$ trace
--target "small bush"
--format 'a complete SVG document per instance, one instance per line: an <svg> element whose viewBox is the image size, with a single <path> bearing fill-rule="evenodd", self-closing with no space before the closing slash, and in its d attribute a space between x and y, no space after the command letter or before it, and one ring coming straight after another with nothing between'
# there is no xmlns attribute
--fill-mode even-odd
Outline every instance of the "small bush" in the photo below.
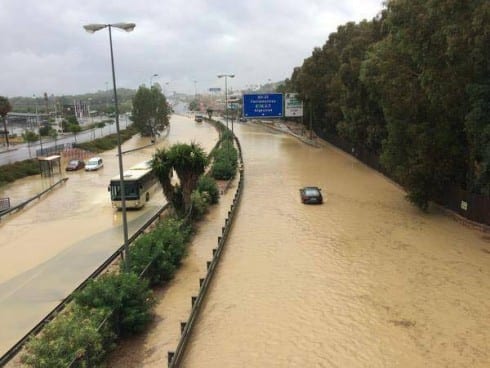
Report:
<svg viewBox="0 0 490 368"><path fill-rule="evenodd" d="M175 271L185 254L185 245L189 238L190 234L190 228L184 224L182 220L178 220L174 218L168 218L157 226L152 232L145 234L138 238L130 249L130 270L139 275L146 269L144 277L149 280L151 285L159 285L171 279L174 275Z"/></svg>
<svg viewBox="0 0 490 368"><path fill-rule="evenodd" d="M191 193L192 208L192 217L194 220L198 220L202 218L207 211L210 204L210 198L207 192L199 192L200 191L196 190Z"/></svg>
<svg viewBox="0 0 490 368"><path fill-rule="evenodd" d="M233 167L232 163L226 160L215 160L211 169L211 173L212 177L218 180L228 180L233 178L235 174L236 170Z"/></svg>
<svg viewBox="0 0 490 368"><path fill-rule="evenodd" d="M114 335L110 333L106 326L99 327L107 314L107 310L82 308L73 304L68 311L59 315L45 327L40 335L31 339L26 345L25 354L21 356L22 363L30 367L41 368L65 368L77 358L81 360L76 367L98 367L106 354L106 348L110 348L114 339Z"/></svg>
<svg viewBox="0 0 490 368"><path fill-rule="evenodd" d="M235 176L238 163L238 153L236 149L233 145L231 141L226 140L222 142L220 148L216 149L213 154L213 164L211 169L211 173L212 177L218 180L229 180Z"/></svg>
<svg viewBox="0 0 490 368"><path fill-rule="evenodd" d="M15 163L1 166L0 175L0 186L14 181L27 176L40 174L40 169L39 162L34 159L25 160L16 162Z"/></svg>
<svg viewBox="0 0 490 368"><path fill-rule="evenodd" d="M92 141L81 143L77 143L75 146L82 149L96 153L106 151L118 146L117 145L117 134L111 134L106 136ZM120 131L121 142L124 142L131 138L131 137L138 132L131 126L126 129Z"/></svg>
<svg viewBox="0 0 490 368"><path fill-rule="evenodd" d="M75 295L75 302L84 307L91 308L96 308L113 311L111 319L112 330L123 336L134 334L143 330L151 320L151 312L154 302L151 290L146 279L139 279L136 274L129 272L123 273L108 273L95 280L91 280L83 290Z"/></svg>
<svg viewBox="0 0 490 368"><path fill-rule="evenodd" d="M202 175L199 179L197 185L197 190L202 193L206 192L209 196L211 204L215 204L219 202L219 190L216 182L212 177L204 175Z"/></svg>

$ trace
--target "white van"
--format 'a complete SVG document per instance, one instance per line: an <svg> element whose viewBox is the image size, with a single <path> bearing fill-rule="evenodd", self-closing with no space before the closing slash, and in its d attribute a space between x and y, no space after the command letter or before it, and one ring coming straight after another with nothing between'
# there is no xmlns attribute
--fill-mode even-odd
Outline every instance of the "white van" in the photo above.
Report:
<svg viewBox="0 0 490 368"><path fill-rule="evenodd" d="M98 169L103 167L103 162L102 158L98 157L92 157L86 162L85 167L85 171L93 171L98 170Z"/></svg>

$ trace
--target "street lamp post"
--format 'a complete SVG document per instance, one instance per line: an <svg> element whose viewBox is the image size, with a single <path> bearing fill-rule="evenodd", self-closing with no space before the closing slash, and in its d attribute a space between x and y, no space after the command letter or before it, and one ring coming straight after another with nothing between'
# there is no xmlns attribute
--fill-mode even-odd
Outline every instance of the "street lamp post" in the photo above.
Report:
<svg viewBox="0 0 490 368"><path fill-rule="evenodd" d="M225 118L227 129L228 127L228 101L227 94L228 96L227 79L228 77L233 78L236 76L233 74L221 74L216 77L221 78L225 77ZM233 120L232 122L232 134L233 132Z"/></svg>
<svg viewBox="0 0 490 368"><path fill-rule="evenodd" d="M152 81L153 77L157 77L160 75L156 74L153 74L150 78L150 90L152 86Z"/></svg>
<svg viewBox="0 0 490 368"><path fill-rule="evenodd" d="M88 98L88 103L87 107L90 124L92 125L92 140L95 140L95 128L93 120L90 109L90 105L92 98Z"/></svg>
<svg viewBox="0 0 490 368"><path fill-rule="evenodd" d="M123 163L122 156L120 131L119 122L119 114L117 93L116 84L113 52L112 39L112 28L114 27L125 31L130 32L137 26L133 23L116 23L114 24L91 24L83 26L86 31L90 33L94 33L108 27L109 35L112 75L115 110L115 117L117 136L118 159L119 167L119 172L121 192L121 203L124 241L124 261L126 270L129 271L129 252L128 231L126 207L126 197L124 181Z"/></svg>
<svg viewBox="0 0 490 368"><path fill-rule="evenodd" d="M43 156L43 148L42 141L41 128L39 120L38 111L37 97L38 96L34 95L33 96L35 100L35 108L36 120L36 124L38 129L40 144L41 156Z"/></svg>

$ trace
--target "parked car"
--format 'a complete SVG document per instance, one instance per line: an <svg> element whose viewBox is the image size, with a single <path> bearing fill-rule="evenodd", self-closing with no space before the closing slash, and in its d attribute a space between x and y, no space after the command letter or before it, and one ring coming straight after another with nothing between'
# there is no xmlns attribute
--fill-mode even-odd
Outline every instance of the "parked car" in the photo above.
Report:
<svg viewBox="0 0 490 368"><path fill-rule="evenodd" d="M202 122L203 120L203 116L201 115L195 115L195 121L198 122Z"/></svg>
<svg viewBox="0 0 490 368"><path fill-rule="evenodd" d="M94 171L99 169L103 167L103 162L102 158L98 157L93 157L89 159L85 165L85 171Z"/></svg>
<svg viewBox="0 0 490 368"><path fill-rule="evenodd" d="M247 119L244 117L240 117L239 120L239 122L247 122Z"/></svg>
<svg viewBox="0 0 490 368"><path fill-rule="evenodd" d="M312 187L308 186L300 189L300 194L302 203L307 204L322 204L323 202L323 197L320 188L311 186Z"/></svg>
<svg viewBox="0 0 490 368"><path fill-rule="evenodd" d="M75 160L70 160L66 167L65 171L75 171L81 169L85 167L85 164L83 160L73 159Z"/></svg>

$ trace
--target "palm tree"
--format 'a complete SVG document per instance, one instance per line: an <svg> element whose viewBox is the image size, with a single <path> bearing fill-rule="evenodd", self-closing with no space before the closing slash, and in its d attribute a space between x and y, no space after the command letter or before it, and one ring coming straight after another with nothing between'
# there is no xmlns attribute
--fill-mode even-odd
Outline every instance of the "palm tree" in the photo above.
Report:
<svg viewBox="0 0 490 368"><path fill-rule="evenodd" d="M9 146L9 141L8 137L7 128L6 117L9 112L12 111L12 107L9 101L6 97L0 96L0 117L1 115L3 121L4 131L7 147L8 150Z"/></svg>
<svg viewBox="0 0 490 368"><path fill-rule="evenodd" d="M176 144L167 149L160 149L154 154L151 165L156 175L162 186L164 194L170 204L171 203L177 213L181 215L187 213L191 206L191 194L196 188L199 177L203 174L208 163L208 159L206 154L202 148L196 143L189 144ZM173 185L171 181L174 170L179 178L179 184Z"/></svg>

